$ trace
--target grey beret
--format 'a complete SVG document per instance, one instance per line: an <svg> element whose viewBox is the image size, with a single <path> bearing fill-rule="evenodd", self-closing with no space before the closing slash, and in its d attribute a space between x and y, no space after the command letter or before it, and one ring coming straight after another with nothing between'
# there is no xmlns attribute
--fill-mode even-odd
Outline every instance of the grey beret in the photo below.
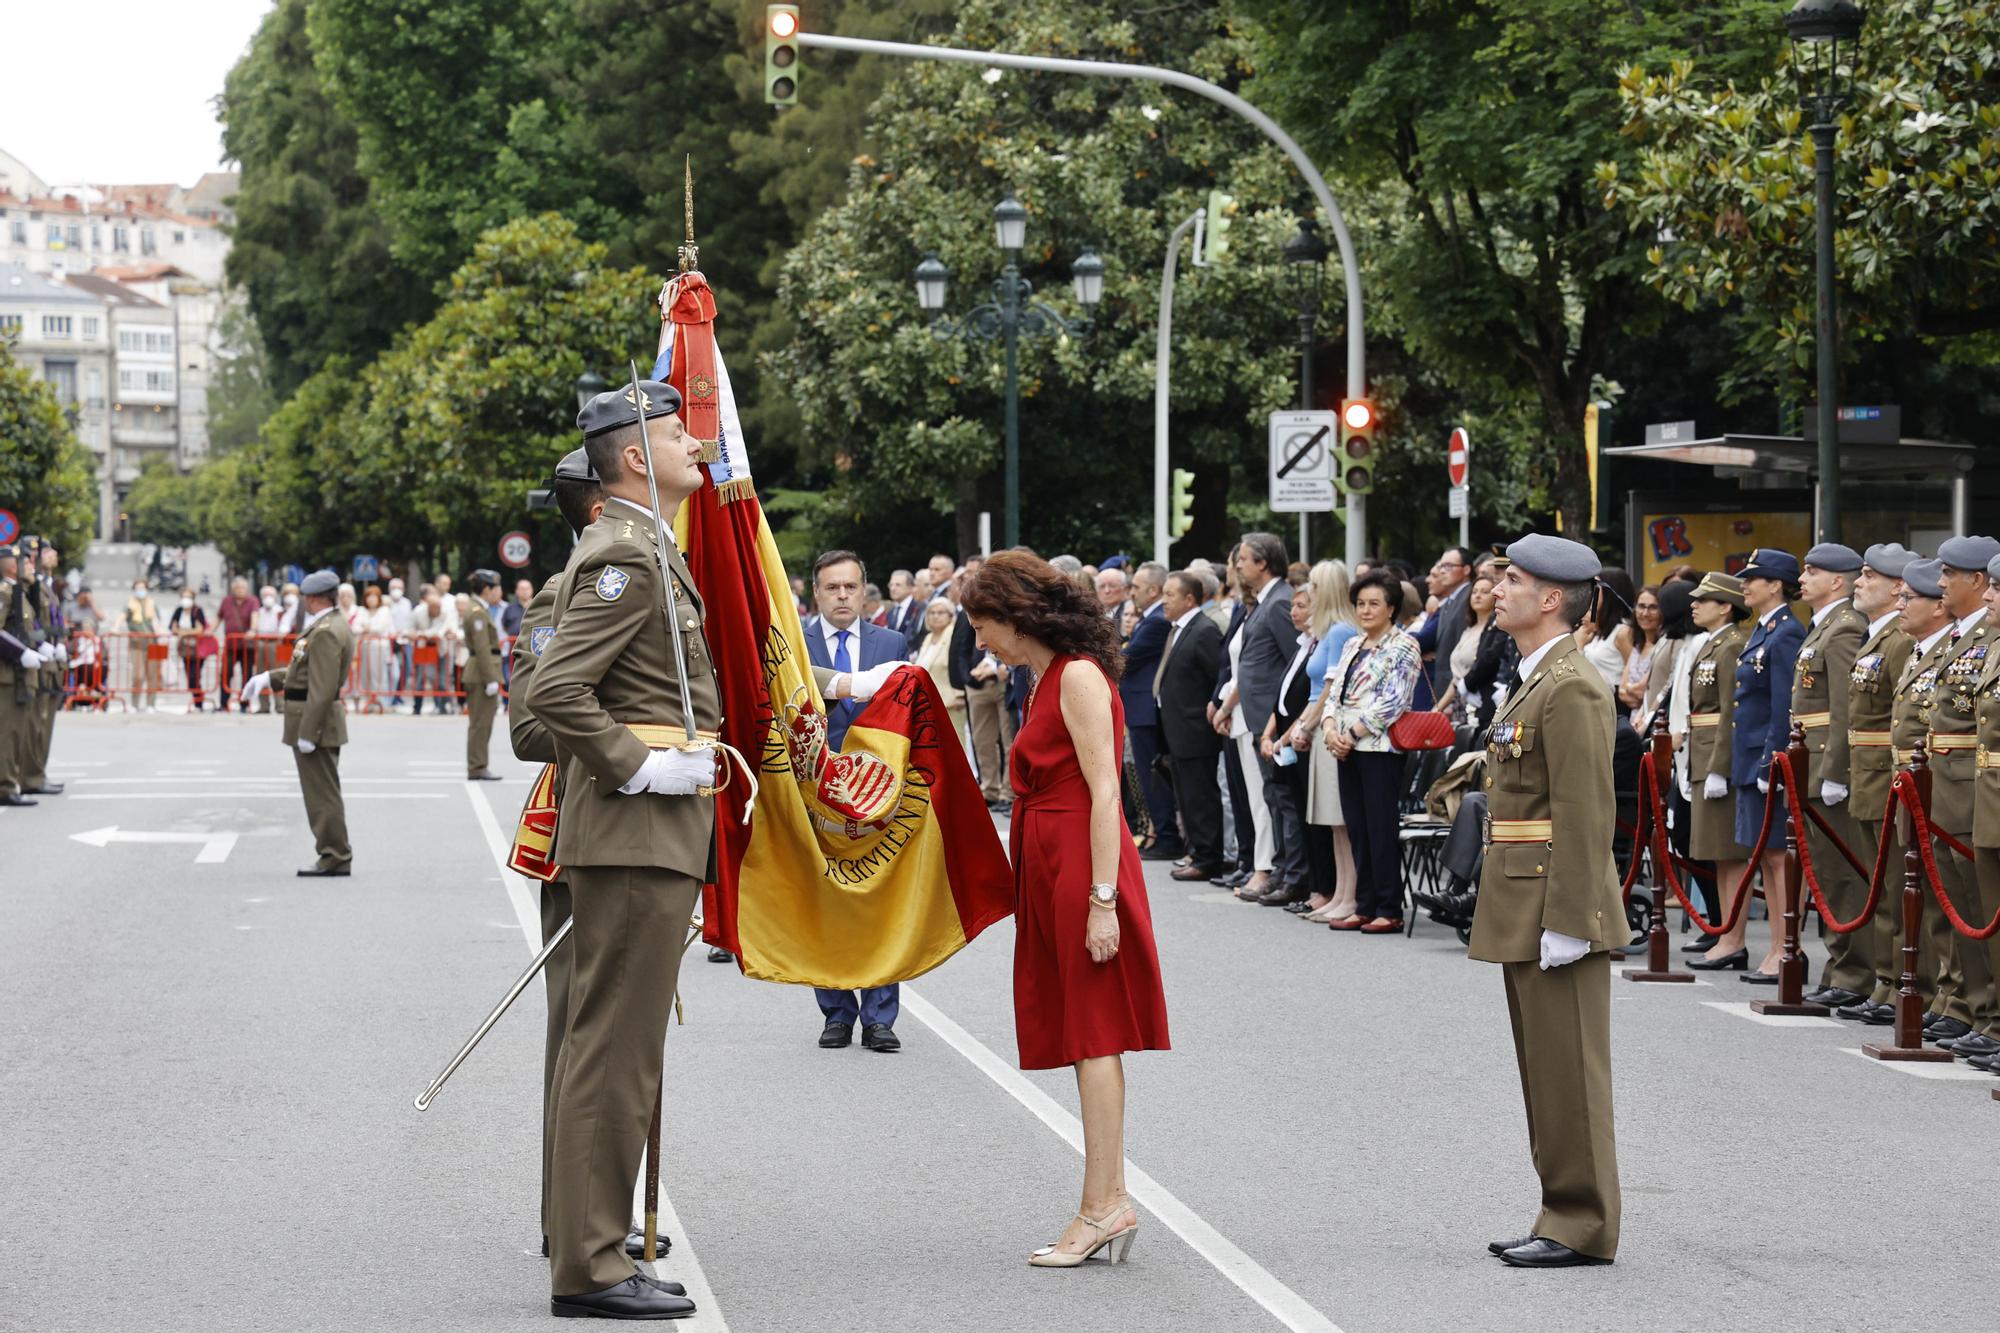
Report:
<svg viewBox="0 0 2000 1333"><path fill-rule="evenodd" d="M2000 541L1988 536L1959 536L1944 541L1939 548L1937 558L1946 566L1957 570L1984 571L1995 556L2000 556Z"/></svg>
<svg viewBox="0 0 2000 1333"><path fill-rule="evenodd" d="M599 481L598 477L588 458L587 449L577 448L564 456L557 464L553 474L558 481Z"/></svg>
<svg viewBox="0 0 2000 1333"><path fill-rule="evenodd" d="M1581 583L1596 577L1602 570L1600 559L1589 547L1564 538L1538 533L1531 533L1507 546L1506 555L1510 562L1537 578L1556 583Z"/></svg>
<svg viewBox="0 0 2000 1333"><path fill-rule="evenodd" d="M578 412L577 425L585 439L631 424L640 418L636 407L643 406L645 419L650 420L667 416L679 411L682 402L679 392L667 384L653 380L642 380L638 382L639 404L633 402L633 388L630 384L595 396Z"/></svg>
<svg viewBox="0 0 2000 1333"><path fill-rule="evenodd" d="M1839 543L1826 542L1815 545L1806 553L1803 563L1826 572L1848 574L1857 573L1863 565L1863 558L1851 548Z"/></svg>
<svg viewBox="0 0 2000 1333"><path fill-rule="evenodd" d="M12 545L0 544L0 559L18 558L18 553Z"/></svg>
<svg viewBox="0 0 2000 1333"><path fill-rule="evenodd" d="M1913 561L1906 566L1901 579L1911 595L1931 599L1941 598L1943 594L1941 579L1944 564L1940 559Z"/></svg>
<svg viewBox="0 0 2000 1333"><path fill-rule="evenodd" d="M2000 555L1996 555L1993 560L1988 563L1987 572L1989 577L1996 580L2000 580Z"/></svg>
<svg viewBox="0 0 2000 1333"><path fill-rule="evenodd" d="M334 594L340 583L339 577L331 570L321 569L306 576L299 586L301 595L308 596L326 597Z"/></svg>
<svg viewBox="0 0 2000 1333"><path fill-rule="evenodd" d="M1864 554L1863 561L1866 567L1888 578L1900 579L1906 567L1912 562L1921 558L1898 543L1870 545Z"/></svg>

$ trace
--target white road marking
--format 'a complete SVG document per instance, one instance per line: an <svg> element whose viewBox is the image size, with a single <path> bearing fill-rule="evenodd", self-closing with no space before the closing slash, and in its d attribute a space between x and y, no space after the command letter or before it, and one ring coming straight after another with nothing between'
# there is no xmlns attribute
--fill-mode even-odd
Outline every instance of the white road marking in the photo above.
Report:
<svg viewBox="0 0 2000 1333"><path fill-rule="evenodd" d="M356 785L461 784L464 779L410 775L401 777L343 777L341 783L343 788ZM264 777L245 775L232 776L202 777L195 775L174 775L174 781L210 781L224 783L297 783L296 773L277 773ZM156 784L162 780L157 777L144 778L83 778L75 780L79 786L141 785Z"/></svg>
<svg viewBox="0 0 2000 1333"><path fill-rule="evenodd" d="M122 830L115 825L70 835L70 839L101 849L114 843L169 844L200 844L201 849L194 858L196 864L217 864L225 862L239 836L236 832Z"/></svg>
<svg viewBox="0 0 2000 1333"><path fill-rule="evenodd" d="M1204 1259L1294 1333L1342 1333L1337 1325L1251 1258L1128 1158L1124 1164L1129 1193ZM1079 1153L1084 1150L1081 1122L904 982L901 988L901 1004Z"/></svg>
<svg viewBox="0 0 2000 1333"><path fill-rule="evenodd" d="M1829 1017L1806 1015L1766 1015L1753 1011L1749 1002L1702 1001L1702 1005L1726 1014L1766 1026L1795 1028L1802 1027L1839 1027L1842 1023Z"/></svg>
<svg viewBox="0 0 2000 1333"><path fill-rule="evenodd" d="M1922 1062L1902 1060L1879 1061L1865 1055L1861 1048L1841 1048L1848 1053L1867 1060L1869 1064L1892 1069L1919 1078L1948 1081L1976 1081L1997 1085L1994 1076L1964 1065L1955 1060L1948 1062Z"/></svg>
<svg viewBox="0 0 2000 1333"><path fill-rule="evenodd" d="M295 786L292 790L272 789L249 791L209 791L93 793L67 794L64 799L80 801L112 801L190 799L300 799ZM446 794L430 792L344 792L344 800L382 799L387 800L446 799Z"/></svg>
<svg viewBox="0 0 2000 1333"><path fill-rule="evenodd" d="M668 1190L663 1182L659 1192L657 1222L660 1231L674 1239L674 1247L665 1259L655 1263L654 1272L664 1280L680 1281L697 1307L696 1315L674 1323L678 1333L728 1333L728 1325L693 1248L688 1232L671 1203ZM530 895L528 878L513 871L506 863L510 842L504 835L481 784L468 783L464 786L487 845L515 908L520 928L531 955L542 947L539 908ZM635 1182L633 1216L641 1217L643 1182Z"/></svg>

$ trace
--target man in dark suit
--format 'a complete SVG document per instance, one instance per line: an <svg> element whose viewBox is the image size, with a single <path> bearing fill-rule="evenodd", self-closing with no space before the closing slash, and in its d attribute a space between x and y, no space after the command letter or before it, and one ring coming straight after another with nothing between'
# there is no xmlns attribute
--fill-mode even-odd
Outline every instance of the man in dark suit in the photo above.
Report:
<svg viewBox="0 0 2000 1333"><path fill-rule="evenodd" d="M916 644L921 642L924 603L917 597L913 576L909 570L899 569L890 574L887 603L884 609L883 626L903 636L908 647L913 651Z"/></svg>
<svg viewBox="0 0 2000 1333"><path fill-rule="evenodd" d="M1131 586L1131 601L1139 616L1124 649L1125 669L1118 684L1139 785L1155 831L1155 843L1143 852L1144 859L1173 861L1184 853L1176 821L1174 790L1155 773L1154 760L1163 752L1152 683L1169 635L1169 622L1163 612L1162 596L1168 572L1157 562L1145 562L1134 571Z"/></svg>
<svg viewBox="0 0 2000 1333"><path fill-rule="evenodd" d="M1416 637L1426 657L1431 658L1430 675L1433 698L1441 698L1452 682L1450 659L1469 619L1469 602L1473 557L1465 547L1454 546L1446 549L1431 569L1428 578L1428 591L1440 600L1437 610L1427 618Z"/></svg>
<svg viewBox="0 0 2000 1333"><path fill-rule="evenodd" d="M858 672L893 661L907 660L906 642L899 633L862 621L859 615L866 578L863 563L853 551L835 550L823 553L813 565L813 589L819 615L805 629L806 650L812 666L839 672ZM819 989L815 992L826 1022L818 1045L829 1050L849 1046L857 1019L862 1026L864 1047L883 1053L900 1050L900 1041L892 1029L899 1012L899 988L895 984L853 992ZM828 704L828 744L837 751L863 704L850 698Z"/></svg>
<svg viewBox="0 0 2000 1333"><path fill-rule="evenodd" d="M1225 742L1210 723L1207 715L1214 683L1223 659L1223 635L1202 611L1204 587L1199 577L1182 570L1167 576L1157 619L1168 629L1159 661L1145 684L1157 715L1157 728L1171 763L1172 789L1184 829L1188 861L1171 872L1173 879L1192 882L1211 878L1223 869L1222 806L1216 759Z"/></svg>
<svg viewBox="0 0 2000 1333"><path fill-rule="evenodd" d="M1279 687L1297 649L1298 634L1290 618L1291 589L1283 577L1289 565L1283 539L1268 533L1245 533L1235 555L1239 584L1257 596L1256 607L1246 615L1238 631L1243 637L1234 678L1218 713L1218 725L1227 724L1232 707L1240 705L1248 735L1237 738L1258 844L1256 874L1237 892L1241 897L1256 898L1281 889L1303 898L1309 890L1304 846L1280 845L1275 835L1280 822L1269 812L1269 801L1275 799L1273 763L1259 755L1256 741L1275 710Z"/></svg>

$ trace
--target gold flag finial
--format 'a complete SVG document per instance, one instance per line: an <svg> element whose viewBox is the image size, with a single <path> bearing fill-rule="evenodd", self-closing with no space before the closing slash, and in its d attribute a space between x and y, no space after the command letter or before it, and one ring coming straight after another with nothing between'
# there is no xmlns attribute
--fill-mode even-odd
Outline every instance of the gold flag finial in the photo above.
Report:
<svg viewBox="0 0 2000 1333"><path fill-rule="evenodd" d="M685 160L684 197L684 241L678 251L678 269L682 274L694 271L699 267L694 220L691 154Z"/></svg>

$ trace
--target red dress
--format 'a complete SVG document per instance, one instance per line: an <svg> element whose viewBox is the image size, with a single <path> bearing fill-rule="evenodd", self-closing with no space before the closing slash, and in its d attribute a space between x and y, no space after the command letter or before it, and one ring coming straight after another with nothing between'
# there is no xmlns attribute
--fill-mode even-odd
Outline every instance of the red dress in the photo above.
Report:
<svg viewBox="0 0 2000 1333"><path fill-rule="evenodd" d="M1168 1025L1151 916L1138 852L1121 827L1117 882L1120 949L1108 963L1093 962L1084 946L1091 884L1090 795L1060 705L1060 678L1064 669L1099 670L1088 658L1058 657L1039 684L1012 746L1009 774L1016 797L1011 816L1010 849L1016 880L1014 992L1020 1066L1025 1069L1053 1068L1128 1051L1169 1049ZM1115 687L1110 690L1115 752L1122 753L1125 728L1122 705Z"/></svg>

